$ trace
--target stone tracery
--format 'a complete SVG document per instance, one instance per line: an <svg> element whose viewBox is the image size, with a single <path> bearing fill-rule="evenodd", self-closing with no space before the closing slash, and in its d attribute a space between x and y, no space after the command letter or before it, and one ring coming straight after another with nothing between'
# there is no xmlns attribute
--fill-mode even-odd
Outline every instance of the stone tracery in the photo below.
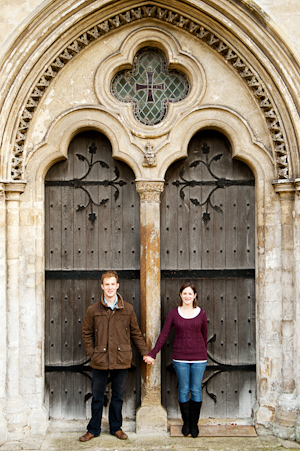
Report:
<svg viewBox="0 0 300 451"><path fill-rule="evenodd" d="M167 113L169 104L178 102L184 99L188 94L190 90L189 81L185 75L177 70L170 71L167 64L167 60L163 52L158 49L145 47L138 52L134 58L132 70L124 70L116 74L111 82L111 91L115 98L122 102L130 102L134 104L133 112L135 119L145 125L153 125L162 121Z"/></svg>
<svg viewBox="0 0 300 451"><path fill-rule="evenodd" d="M223 57L239 74L243 78L255 97L266 120L275 147L278 179L288 179L289 175L287 155L287 145L285 133L276 108L266 87L255 72L231 46L212 31L203 25L168 8L163 8L149 4L142 7L131 8L96 25L81 35L66 47L63 52L59 54L46 70L33 90L23 110L15 140L11 170L12 180L19 180L23 179L24 163L23 152L29 126L34 113L44 93L58 73L69 61L91 43L105 34L131 22L145 18L151 18L167 22L185 30L200 39Z"/></svg>

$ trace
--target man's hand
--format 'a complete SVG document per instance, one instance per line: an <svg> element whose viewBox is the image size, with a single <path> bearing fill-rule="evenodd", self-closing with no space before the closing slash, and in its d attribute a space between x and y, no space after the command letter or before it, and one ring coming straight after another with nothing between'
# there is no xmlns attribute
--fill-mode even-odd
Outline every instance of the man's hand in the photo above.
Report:
<svg viewBox="0 0 300 451"><path fill-rule="evenodd" d="M155 362L155 359L151 357L148 355L147 355L143 357L144 362L147 364L152 364L152 366Z"/></svg>

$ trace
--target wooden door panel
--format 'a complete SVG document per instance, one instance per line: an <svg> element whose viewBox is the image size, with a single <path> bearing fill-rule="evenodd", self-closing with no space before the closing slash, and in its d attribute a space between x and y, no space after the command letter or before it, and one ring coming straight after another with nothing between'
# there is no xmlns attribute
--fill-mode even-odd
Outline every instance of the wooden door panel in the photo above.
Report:
<svg viewBox="0 0 300 451"><path fill-rule="evenodd" d="M161 201L161 257L162 279L162 324L170 309L177 306L179 299L178 292L181 284L188 280L196 284L199 295L199 304L206 310L208 319L208 348L209 358L204 378L203 403L202 416L222 418L233 417L250 417L252 406L255 400L255 319L254 240L255 214L254 177L249 168L243 163L232 159L230 145L226 138L218 132L208 130L195 135L190 143L188 156L186 160L174 163L169 169L166 175L167 184ZM181 416L178 409L176 376L172 367L172 345L174 337L172 334L162 351L162 398L170 416Z"/></svg>
<svg viewBox="0 0 300 451"><path fill-rule="evenodd" d="M120 279L120 292L124 299L133 304L139 321L140 315L139 251L140 247L139 232L139 197L135 189L134 174L124 163L113 161L110 142L105 136L97 132L90 131L79 134L69 145L68 160L55 164L48 172L45 183L45 223L46 287L45 350L47 398L51 418L82 419L91 414L87 405L91 389L91 372L81 337L82 323L87 307L98 300L101 294L100 281L102 272L108 269L117 269ZM134 418L135 410L140 398L140 356L134 351L133 365L129 375L128 386L124 407L124 415L129 418ZM105 407L104 416L108 413ZM109 397L109 385L107 391Z"/></svg>

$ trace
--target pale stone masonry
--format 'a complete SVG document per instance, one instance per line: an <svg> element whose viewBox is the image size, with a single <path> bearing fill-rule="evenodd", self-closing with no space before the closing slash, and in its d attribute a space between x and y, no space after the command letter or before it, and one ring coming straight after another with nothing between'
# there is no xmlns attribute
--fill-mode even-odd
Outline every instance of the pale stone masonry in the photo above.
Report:
<svg viewBox="0 0 300 451"><path fill-rule="evenodd" d="M298 0L240 0L201 0L161 2L117 1L105 0L76 2L72 0L22 2L0 1L0 332L0 444L9 439L44 433L49 425L49 413L45 405L44 339L45 333L45 211L44 187L45 175L53 164L67 157L70 140L82 130L93 129L105 134L111 142L113 157L123 161L132 168L140 198L141 238L141 312L142 328L149 346L153 345L160 331L160 196L164 188L165 173L172 163L187 156L188 143L196 132L203 129L213 129L221 132L231 141L233 157L241 160L250 167L255 177L256 380L257 391L252 420L259 433L272 433L279 437L300 441L300 156L299 152L300 134L300 13ZM166 119L153 127L145 126L134 119L131 104L118 102L110 92L110 82L116 71L130 66L134 54L145 45L162 48L172 67L189 75L191 93L181 102L170 104ZM167 414L161 403L160 362L154 367L147 367L142 375L141 405L136 416L136 432L167 430Z"/></svg>

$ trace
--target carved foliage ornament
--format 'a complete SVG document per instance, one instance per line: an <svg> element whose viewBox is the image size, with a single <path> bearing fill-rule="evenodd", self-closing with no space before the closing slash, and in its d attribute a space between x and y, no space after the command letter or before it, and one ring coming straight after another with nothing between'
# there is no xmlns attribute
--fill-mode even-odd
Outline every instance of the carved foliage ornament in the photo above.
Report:
<svg viewBox="0 0 300 451"><path fill-rule="evenodd" d="M12 180L22 180L24 168L23 152L29 126L34 113L45 91L62 68L74 57L91 43L114 30L132 22L147 18L154 18L183 29L199 39L213 49L233 67L244 80L256 99L265 117L275 147L278 179L288 179L287 143L285 133L280 120L278 112L266 87L255 72L231 46L213 32L198 22L173 11L169 8L162 8L150 3L144 6L130 9L107 19L101 22L82 34L72 42L56 57L43 74L31 93L23 110L16 135L12 161L11 172Z"/></svg>

